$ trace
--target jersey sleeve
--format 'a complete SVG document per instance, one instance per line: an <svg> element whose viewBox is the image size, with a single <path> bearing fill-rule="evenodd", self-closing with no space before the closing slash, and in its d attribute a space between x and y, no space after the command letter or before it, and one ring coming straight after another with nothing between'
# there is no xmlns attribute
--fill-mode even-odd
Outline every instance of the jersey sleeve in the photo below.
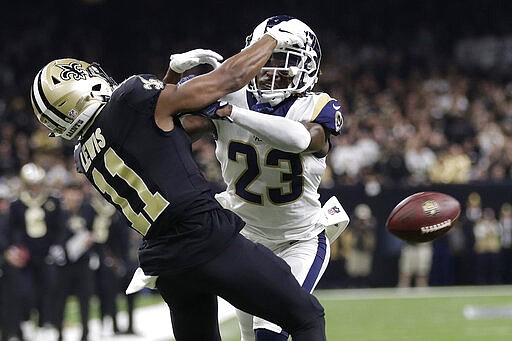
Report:
<svg viewBox="0 0 512 341"><path fill-rule="evenodd" d="M146 74L142 75L134 75L122 82L118 88L114 92L113 96L119 96L120 101L133 108L138 112L145 113L153 113L156 105L156 102L161 91L166 85L154 75Z"/></svg>
<svg viewBox="0 0 512 341"><path fill-rule="evenodd" d="M320 124L325 128L330 131L331 135L340 135L343 122L343 117L344 113L340 103L326 94L321 94L318 98L316 102L314 111L314 115L311 121Z"/></svg>

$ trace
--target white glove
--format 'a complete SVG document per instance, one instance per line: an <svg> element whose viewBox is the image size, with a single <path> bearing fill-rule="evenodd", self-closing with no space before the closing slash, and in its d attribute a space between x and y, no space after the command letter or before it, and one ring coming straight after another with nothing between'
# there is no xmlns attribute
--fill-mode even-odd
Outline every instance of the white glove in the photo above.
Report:
<svg viewBox="0 0 512 341"><path fill-rule="evenodd" d="M298 45L300 47L304 47L307 38L304 30L303 23L296 19L291 19L291 20L282 22L268 29L266 33L273 37L273 38L277 40L277 44L276 48L281 48L294 45Z"/></svg>
<svg viewBox="0 0 512 341"><path fill-rule="evenodd" d="M184 53L176 54L172 54L170 57L169 67L177 73L181 73L194 67L201 64L207 64L211 65L216 69L220 64L223 59L221 55L211 50L205 49L195 49Z"/></svg>
<svg viewBox="0 0 512 341"><path fill-rule="evenodd" d="M47 260L49 264L56 264L60 266L65 265L66 263L66 255L63 247L59 245L51 245L49 249L48 259Z"/></svg>

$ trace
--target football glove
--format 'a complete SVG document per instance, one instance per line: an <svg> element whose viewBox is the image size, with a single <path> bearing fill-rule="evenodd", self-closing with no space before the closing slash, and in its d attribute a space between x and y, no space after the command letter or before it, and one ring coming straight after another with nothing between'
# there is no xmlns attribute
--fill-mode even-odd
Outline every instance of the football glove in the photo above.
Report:
<svg viewBox="0 0 512 341"><path fill-rule="evenodd" d="M268 114L273 113L275 109L268 103L256 103L250 107L250 110L262 113Z"/></svg>
<svg viewBox="0 0 512 341"><path fill-rule="evenodd" d="M266 33L273 37L273 38L277 40L277 44L276 49L280 48L289 47L297 45L301 48L305 46L306 38L307 40L306 34L302 26L300 21L296 19L291 19L291 20L282 22L268 29Z"/></svg>
<svg viewBox="0 0 512 341"><path fill-rule="evenodd" d="M178 81L176 85L180 85L190 80L196 76L193 74L189 74L191 75L188 75L182 78Z"/></svg>
<svg viewBox="0 0 512 341"><path fill-rule="evenodd" d="M211 50L205 49L195 49L184 53L176 54L172 54L170 57L169 67L176 73L183 73L183 72L201 64L208 64L214 67L214 68L218 67L223 59L221 55Z"/></svg>
<svg viewBox="0 0 512 341"><path fill-rule="evenodd" d="M222 117L216 114L217 110L224 107L229 104L228 102L224 101L217 101L203 108L198 111L202 116L212 119L225 119L231 121L232 121L230 117Z"/></svg>
<svg viewBox="0 0 512 341"><path fill-rule="evenodd" d="M66 263L66 256L65 251L63 247L59 245L53 245L49 247L49 250L48 255L46 261L50 264L55 264L61 266L65 265Z"/></svg>

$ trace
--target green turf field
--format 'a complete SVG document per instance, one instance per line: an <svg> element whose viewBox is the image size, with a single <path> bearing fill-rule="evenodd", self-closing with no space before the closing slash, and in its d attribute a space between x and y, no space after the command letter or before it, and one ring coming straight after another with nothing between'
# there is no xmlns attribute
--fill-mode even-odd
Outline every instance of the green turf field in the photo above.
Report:
<svg viewBox="0 0 512 341"><path fill-rule="evenodd" d="M346 290L318 290L316 295L326 309L327 337L329 341L354 340L395 341L399 340L452 341L480 340L485 341L512 340L512 286L499 286L497 287L465 287L408 289L404 290L390 289ZM236 322L232 320L222 325L224 341L239 341ZM473 314L465 318L464 312ZM477 316L479 312L483 316Z"/></svg>
<svg viewBox="0 0 512 341"><path fill-rule="evenodd" d="M393 288L386 289L338 290L317 290L316 295L326 309L327 335L329 341L364 341L368 340L383 341L468 341L491 341L512 340L512 286L504 286L482 287L451 287L397 290ZM222 324L221 328L224 341L240 341L237 320L233 318ZM143 295L137 299L137 307L163 303L159 295ZM79 320L76 299L72 298L67 309L67 320L70 325ZM97 301L93 300L91 316L97 316ZM124 304L120 304L121 310Z"/></svg>

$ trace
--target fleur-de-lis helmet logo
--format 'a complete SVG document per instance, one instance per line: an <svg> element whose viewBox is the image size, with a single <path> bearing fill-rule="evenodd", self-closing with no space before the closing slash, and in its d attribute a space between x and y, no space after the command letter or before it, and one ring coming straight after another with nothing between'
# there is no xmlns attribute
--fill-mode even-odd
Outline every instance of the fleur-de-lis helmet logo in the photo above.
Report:
<svg viewBox="0 0 512 341"><path fill-rule="evenodd" d="M60 74L61 79L66 80L71 80L71 78L76 81L81 80L85 80L87 76L87 74L80 63L76 62L72 62L68 64L55 64L62 70Z"/></svg>

